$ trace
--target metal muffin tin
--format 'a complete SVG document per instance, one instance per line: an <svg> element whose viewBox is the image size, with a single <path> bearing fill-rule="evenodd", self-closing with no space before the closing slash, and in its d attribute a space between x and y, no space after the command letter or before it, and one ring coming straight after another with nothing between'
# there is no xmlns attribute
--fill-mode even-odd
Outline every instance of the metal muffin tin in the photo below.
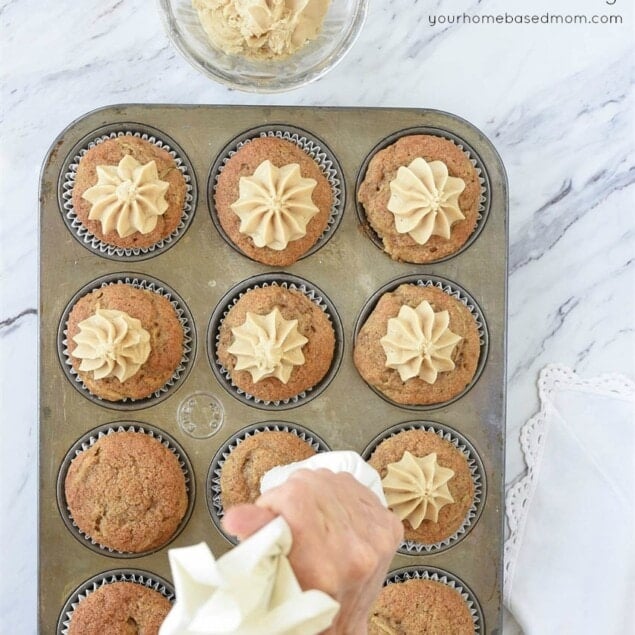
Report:
<svg viewBox="0 0 635 635"><path fill-rule="evenodd" d="M300 277L324 292L340 315L343 332L341 365L324 391L290 410L260 409L229 394L210 367L204 334L221 299L235 285L275 270L246 258L226 243L212 223L207 197L199 196L189 226L170 247L134 264L135 275L165 281L189 309L200 340L198 350L191 353L190 372L160 400L148 402L135 412L135 417L166 432L178 442L193 466L197 494L191 519L170 545L178 548L205 540L218 556L231 546L211 521L206 499L206 477L215 454L235 433L249 425L273 423L281 419L313 431L332 449L352 449L361 453L373 439L395 425L414 418L411 410L384 401L367 386L352 364L353 328L364 306L377 290L403 276L438 277L469 291L483 314L489 335L487 356L479 380L459 399L426 412L426 418L456 430L471 441L482 461L488 490L481 514L462 541L439 553L415 555L396 554L391 567L442 568L466 583L481 606L486 633L499 633L501 624L504 457L507 236L508 193L504 168L494 148L478 129L460 118L439 111L408 109L146 105L119 105L92 112L72 123L54 142L43 164L40 191L41 221L40 246L40 365L39 632L54 633L66 599L85 581L117 567L122 561L86 547L67 529L57 507L56 482L61 461L80 436L113 420L113 409L104 402L90 400L68 380L58 358L57 337L63 313L76 291L98 278L131 268L86 249L65 223L59 200L65 167L84 140L98 137L103 129L154 129L165 139L173 140L191 165L192 182L205 183L224 148L237 137L260 126L298 128L323 141L338 161L348 195L339 226L321 248L284 270L285 274ZM356 213L355 186L367 156L390 136L415 128L442 132L460 140L477 156L487 180L489 210L471 244L458 254L435 264L419 265L394 262L370 240ZM221 428L208 438L189 437L177 422L178 408L196 392L215 395L225 411ZM135 558L135 567L171 579L166 549Z"/></svg>

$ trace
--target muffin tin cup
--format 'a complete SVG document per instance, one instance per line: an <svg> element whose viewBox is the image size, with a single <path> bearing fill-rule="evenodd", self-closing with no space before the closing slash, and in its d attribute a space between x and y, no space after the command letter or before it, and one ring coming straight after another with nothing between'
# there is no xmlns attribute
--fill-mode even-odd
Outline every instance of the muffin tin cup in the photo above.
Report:
<svg viewBox="0 0 635 635"><path fill-rule="evenodd" d="M433 433L455 446L467 460L468 465L474 486L474 499L460 527L452 535L441 541L434 543L422 543L417 541L407 540L402 541L397 551L402 554L411 556L432 555L448 550L465 538L479 520L486 500L487 486L485 471L481 458L472 444L461 434L447 425L432 421L408 421L391 427L374 438L363 451L362 458L367 462L378 446L384 441L404 431L413 430L422 430Z"/></svg>
<svg viewBox="0 0 635 635"><path fill-rule="evenodd" d="M79 141L71 151L64 162L59 176L58 195L60 210L65 224L76 240L94 254L113 260L125 262L141 261L157 255L172 247L188 228L194 216L197 202L197 188L194 170L185 153L179 145L164 132L144 124L122 123L104 126L95 130ZM80 161L89 150L107 140L127 136L135 137L149 142L167 151L172 157L184 177L186 185L185 198L180 223L172 233L149 247L129 248L118 247L102 240L90 232L79 219L72 203L72 193Z"/></svg>
<svg viewBox="0 0 635 635"><path fill-rule="evenodd" d="M74 612L78 605L92 593L105 585L117 582L132 582L141 585L158 592L174 604L175 594L173 586L166 580L160 576L153 573L137 569L114 569L96 575L85 581L70 594L62 609L58 619L56 635L68 635L70 623Z"/></svg>
<svg viewBox="0 0 635 635"><path fill-rule="evenodd" d="M406 136L417 135L427 135L439 137L450 141L460 149L467 157L475 168L477 172L481 189L477 214L477 220L475 228L464 244L454 252L441 258L430 260L424 263L410 263L423 266L443 262L455 257L469 248L479 236L487 220L491 205L491 191L489 175L483 162L476 151L464 140L449 131L432 127L420 126L400 130L384 138L371 150L362 163L356 180L355 195L355 203L358 219L366 234L369 238L382 252L386 253L381 237L377 234L368 221L363 205L358 199L357 194L366 174L370 162L377 153Z"/></svg>
<svg viewBox="0 0 635 635"><path fill-rule="evenodd" d="M465 388L459 393L450 399L439 403L418 405L408 404L402 404L392 400L376 388L366 382L369 387L386 402L403 409L418 411L426 411L438 409L448 405L462 398L477 382L486 364L489 348L489 336L486 322L483 312L472 296L464 289L454 282L441 277L427 274L410 274L393 279L384 285L373 294L361 309L354 326L353 339L355 344L360 330L371 314L383 294L394 291L402 284L415 284L421 287L436 287L464 304L475 320L479 334L480 348L479 358L474 376Z"/></svg>
<svg viewBox="0 0 635 635"><path fill-rule="evenodd" d="M417 579L430 580L442 583L452 588L458 592L466 603L471 613L474 624L474 632L478 635L486 633L484 619L481 607L475 595L465 582L455 575L443 569L427 566L414 566L401 568L390 572L384 582L384 586L391 584L398 584L413 579Z"/></svg>
<svg viewBox="0 0 635 635"><path fill-rule="evenodd" d="M66 376L75 389L91 401L101 406L117 410L128 411L138 410L159 403L164 400L185 381L192 367L196 351L196 334L192 314L182 298L172 289L160 280L144 274L128 273L116 273L106 275L96 279L82 287L69 301L60 319L57 337L57 348L59 361ZM174 308L184 331L183 356L172 377L150 396L139 399L126 398L119 401L109 401L91 393L72 365L67 340L67 322L74 305L85 295L95 290L113 284L129 284L136 288L154 292L168 299Z"/></svg>
<svg viewBox="0 0 635 635"><path fill-rule="evenodd" d="M280 273L262 274L251 277L236 285L223 296L212 315L207 332L207 347L208 357L214 374L222 386L235 398L247 405L264 410L273 411L288 410L305 404L321 394L336 375L342 361L344 345L344 336L341 320L334 305L324 292L311 282L294 275L278 272ZM334 330L335 338L335 348L331 365L327 373L315 386L287 399L276 401L265 401L243 391L234 384L227 369L225 369L218 359L217 354L220 326L230 310L244 294L252 289L276 286L301 292L317 306L325 312Z"/></svg>
<svg viewBox="0 0 635 635"><path fill-rule="evenodd" d="M328 452L330 448L324 440L314 432L298 424L281 421L270 421L261 423L257 423L244 427L233 435L218 449L211 462L206 481L206 496L209 513L215 526L222 535L233 545L238 544L238 540L224 531L221 523L224 511L221 499L221 493L220 478L223 465L231 453L242 441L263 431L277 431L290 432L308 443L317 453Z"/></svg>
<svg viewBox="0 0 635 635"><path fill-rule="evenodd" d="M89 431L74 443L67 453L60 467L57 480L57 504L63 522L76 539L94 552L116 558L136 558L152 554L162 549L172 542L183 531L191 516L195 501L195 481L193 469L190 461L182 447L177 443L175 439L162 430L151 425L134 421L119 421L100 426ZM185 513L173 535L163 544L152 549L141 552L124 552L102 545L80 530L76 524L67 505L65 493L65 480L72 461L83 452L89 449L100 439L115 433L124 431L142 433L156 439L176 456L185 479L188 503Z"/></svg>
<svg viewBox="0 0 635 635"><path fill-rule="evenodd" d="M333 201L326 228L313 246L297 260L301 260L315 253L329 241L339 226L343 216L346 199L345 181L341 167L335 155L324 142L308 131L297 127L284 124L271 124L250 129L234 138L221 150L211 169L208 181L208 200L210 213L213 223L221 236L229 246L245 257L257 262L237 246L227 234L221 224L216 211L214 195L218 179L228 160L240 149L254 139L268 137L276 138L289 141L295 144L317 163L330 185L333 195Z"/></svg>

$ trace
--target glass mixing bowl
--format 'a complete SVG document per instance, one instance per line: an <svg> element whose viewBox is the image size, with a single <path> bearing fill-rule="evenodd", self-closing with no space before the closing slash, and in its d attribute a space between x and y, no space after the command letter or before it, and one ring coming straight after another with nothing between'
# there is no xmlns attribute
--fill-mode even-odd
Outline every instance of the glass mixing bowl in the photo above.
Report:
<svg viewBox="0 0 635 635"><path fill-rule="evenodd" d="M366 16L368 0L332 0L325 18L322 29L318 37L287 58L262 61L251 60L242 56L225 54L211 45L190 0L158 0L168 34L173 43L192 65L212 79L233 88L245 91L269 93L287 91L307 84L321 77L337 64L352 46L360 31Z"/></svg>

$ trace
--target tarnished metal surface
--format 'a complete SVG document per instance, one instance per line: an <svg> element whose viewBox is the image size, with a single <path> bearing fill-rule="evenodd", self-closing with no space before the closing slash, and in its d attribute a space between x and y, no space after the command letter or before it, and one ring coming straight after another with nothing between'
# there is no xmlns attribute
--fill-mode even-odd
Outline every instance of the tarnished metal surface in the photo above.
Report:
<svg viewBox="0 0 635 635"><path fill-rule="evenodd" d="M504 452L507 230L507 183L501 160L487 139L467 122L442 112L407 109L123 105L92 112L70 125L54 143L45 161L41 177L40 298L40 375L39 620L41 633L53 633L66 598L80 584L98 573L123 566L124 561L87 549L67 530L56 504L56 479L67 450L87 431L100 425L129 420L151 424L173 436L187 453L195 474L196 499L191 519L171 546L182 546L206 540L218 555L231 546L212 523L206 501L206 476L215 453L233 433L250 424L280 420L299 424L317 433L333 449L353 449L361 452L379 433L400 422L431 420L452 427L469 439L481 457L487 480L487 497L479 520L464 540L437 555L396 555L392 568L420 565L438 567L457 575L472 589L482 608L486 633L496 633L500 627L502 582L503 468ZM239 255L220 237L210 217L207 196L208 176L219 152L233 137L262 124L289 124L306 130L326 142L340 164L346 181L347 200L341 224L323 248L284 270L315 283L334 304L343 322L343 361L331 384L316 398L281 412L257 409L232 397L218 382L208 360L206 334L213 311L230 287L252 276L275 270ZM65 159L78 141L103 126L122 123L153 126L175 140L191 162L198 185L198 203L190 227L170 249L148 259L128 263L103 258L83 247L64 224L58 201L58 184ZM175 290L189 307L195 323L199 346L189 376L161 402L129 413L91 402L71 385L58 360L57 335L60 319L70 298L88 282L110 273L133 273L159 279ZM437 128L463 139L479 156L490 180L490 211L479 237L459 255L432 266L395 263L374 245L360 225L354 203L357 174L369 151L394 132L413 127ZM475 299L484 315L489 333L489 353L479 380L463 397L444 407L418 412L390 404L372 391L359 376L352 362L352 334L359 312L375 291L392 279L410 274L439 276L455 282ZM208 438L191 438L177 426L178 406L196 391L212 392L226 411L223 427ZM166 548L124 563L170 579Z"/></svg>

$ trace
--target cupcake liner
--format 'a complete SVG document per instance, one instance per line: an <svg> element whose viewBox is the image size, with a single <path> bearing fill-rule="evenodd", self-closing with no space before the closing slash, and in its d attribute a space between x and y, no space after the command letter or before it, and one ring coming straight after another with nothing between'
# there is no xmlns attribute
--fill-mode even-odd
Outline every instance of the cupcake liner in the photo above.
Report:
<svg viewBox="0 0 635 635"><path fill-rule="evenodd" d="M118 582L133 582L157 591L173 604L175 597L174 589L168 581L156 574L136 569L114 569L94 576L83 583L72 592L61 610L57 625L56 635L68 635L70 623L74 612L81 601L85 599L92 593L107 584Z"/></svg>
<svg viewBox="0 0 635 635"><path fill-rule="evenodd" d="M466 458L474 486L474 499L460 527L452 535L441 541L429 544L408 540L402 541L397 552L406 555L431 555L445 551L458 543L469 533L479 520L485 503L487 490L485 469L478 453L472 444L461 434L449 426L434 421L410 421L393 426L374 438L365 449L362 454L363 460L368 461L377 447L385 440L395 436L401 432L411 430L422 430L433 433L455 446Z"/></svg>
<svg viewBox="0 0 635 635"><path fill-rule="evenodd" d="M344 338L341 320L332 302L317 286L300 277L282 273L256 275L236 285L221 299L213 313L208 327L207 340L208 357L214 374L220 383L230 394L243 403L260 409L273 411L290 409L304 404L321 394L336 375L342 360L344 344ZM224 368L217 357L217 347L220 336L219 332L222 322L232 308L244 294L252 289L277 286L302 292L327 315L335 334L335 350L329 371L316 385L294 396L284 400L266 401L243 391L234 384L228 370Z"/></svg>
<svg viewBox="0 0 635 635"><path fill-rule="evenodd" d="M236 152L253 139L257 138L272 137L286 140L295 144L315 161L330 184L333 194L333 201L327 225L321 236L311 248L298 259L301 260L313 254L326 244L334 234L342 219L346 200L345 181L342 170L336 157L324 142L305 130L294 126L278 124L272 124L253 128L232 139L219 154L211 169L208 184L208 198L211 217L216 228L227 244L240 254L251 259L227 235L220 222L217 215L214 201L214 195L219 177L227 162Z"/></svg>
<svg viewBox="0 0 635 635"><path fill-rule="evenodd" d="M85 285L71 298L60 319L57 342L58 356L64 373L74 387L88 399L99 405L116 410L138 410L163 401L185 380L191 369L196 351L196 336L193 318L186 304L176 292L163 282L144 274L126 273L116 273L100 277ZM175 310L184 332L183 355L179 365L170 379L150 396L140 399L125 398L119 401L109 401L91 393L72 365L67 340L67 323L71 310L80 298L96 289L105 287L113 284L129 284L134 287L158 293L169 300Z"/></svg>
<svg viewBox="0 0 635 635"><path fill-rule="evenodd" d="M469 144L459 137L448 131L432 127L413 127L398 131L382 139L369 153L363 161L357 176L355 192L355 203L358 219L366 234L370 239L381 251L385 252L383 242L368 221L362 203L357 200L357 193L365 177L369 163L378 152L393 144L403 137L413 135L427 135L439 137L450 141L455 145L466 155L477 172L481 189L477 214L476 226L466 242L456 251L444 257L429 261L423 264L440 263L455 257L467 249L475 241L485 225L491 206L491 190L489 176L484 164L477 153Z"/></svg>
<svg viewBox="0 0 635 635"><path fill-rule="evenodd" d="M479 335L480 352L476 370L472 379L462 391L451 399L439 403L420 405L400 404L390 399L373 386L367 383L370 388L385 401L397 407L415 411L426 411L440 408L448 405L463 397L474 385L478 380L486 364L489 348L489 334L484 314L475 300L467 291L454 282L441 277L427 274L411 274L396 278L384 285L372 295L362 308L355 323L353 335L353 342L357 340L358 333L374 309L381 296L385 293L395 291L401 284L415 284L421 287L436 287L464 304L470 312L476 323Z"/></svg>
<svg viewBox="0 0 635 635"><path fill-rule="evenodd" d="M224 511L221 500L221 493L220 478L223 465L231 453L241 442L254 435L264 431L277 431L290 432L309 444L318 453L331 451L329 447L321 437L312 431L297 424L280 421L270 421L250 425L240 430L233 435L218 449L211 462L206 481L206 494L208 509L214 525L227 540L234 545L238 543L237 539L224 531L221 524Z"/></svg>
<svg viewBox="0 0 635 635"><path fill-rule="evenodd" d="M187 524L193 511L195 499L195 482L193 469L190 461L182 447L177 443L175 439L162 430L145 423L129 421L102 425L88 432L75 442L69 450L63 460L58 473L56 492L58 508L66 526L77 540L93 551L100 554L118 558L136 558L154 553L164 548L180 534ZM91 447L100 439L115 433L124 431L142 433L156 439L176 456L184 476L188 500L188 505L183 518L174 533L165 544L155 548L141 552L124 552L102 545L80 530L76 524L67 505L65 493L65 482L72 460Z"/></svg>
<svg viewBox="0 0 635 635"><path fill-rule="evenodd" d="M431 580L437 582L443 583L457 591L468 605L474 624L474 632L477 634L485 633L485 623L481 607L474 593L463 580L447 571L436 567L429 567L416 566L414 567L406 567L391 571L388 575L384 582L384 586L391 584L397 584L408 580L415 579Z"/></svg>
<svg viewBox="0 0 635 635"><path fill-rule="evenodd" d="M196 207L197 195L197 187L193 168L185 153L177 143L164 133L149 126L131 123L120 123L102 127L92 132L81 140L71 151L63 164L59 179L58 198L63 220L74 237L86 248L95 254L112 260L123 261L141 261L152 257L172 247L189 226L193 218ZM149 247L131 248L122 248L104 242L89 231L78 218L72 202L72 193L79 162L90 149L107 140L126 136L131 136L145 140L167 151L172 157L184 177L186 185L186 194L180 223L171 234Z"/></svg>

